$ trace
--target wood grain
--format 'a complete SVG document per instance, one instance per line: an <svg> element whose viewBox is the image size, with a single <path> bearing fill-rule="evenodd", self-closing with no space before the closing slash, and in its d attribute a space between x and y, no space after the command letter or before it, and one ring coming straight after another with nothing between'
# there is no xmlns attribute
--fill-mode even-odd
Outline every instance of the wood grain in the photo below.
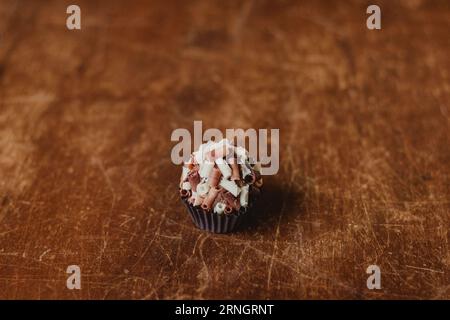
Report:
<svg viewBox="0 0 450 320"><path fill-rule="evenodd" d="M226 299L230 298L279 299L373 299L449 299L450 125L449 91L450 9L448 1L377 1L382 9L382 31L370 31L365 27L367 1L348 1L332 4L328 1L76 1L82 12L82 31L68 31L65 26L67 1L0 1L0 298L7 299ZM279 174L266 179L265 195L254 222L233 235L215 235L195 230L176 193L180 168L170 163L171 133L174 128L192 128L194 120L202 120L205 128L280 128L281 166ZM66 267L74 263L82 267L82 290L66 289ZM382 290L368 290L366 268L373 263L381 267Z"/></svg>

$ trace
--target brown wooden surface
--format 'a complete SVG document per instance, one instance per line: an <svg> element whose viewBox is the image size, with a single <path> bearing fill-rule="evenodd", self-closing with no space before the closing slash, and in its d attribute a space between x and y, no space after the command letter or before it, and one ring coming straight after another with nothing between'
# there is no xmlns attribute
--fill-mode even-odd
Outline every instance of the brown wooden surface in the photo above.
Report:
<svg viewBox="0 0 450 320"><path fill-rule="evenodd" d="M450 201L449 94L450 10L448 1L376 1L382 8L382 31L369 31L365 26L367 1L254 1L77 1L82 11L82 31L68 31L65 26L67 1L0 1L0 298L64 299L125 298L140 299L201 298L449 298L449 221ZM265 193L255 222L234 235L213 235L195 229L177 196L178 167L170 162L171 130L183 127L192 130L193 120L203 120L204 128L280 128L280 174L266 179ZM82 267L82 290L67 290L65 269L72 263ZM377 263L382 270L382 289L371 291L366 288L366 267Z"/></svg>

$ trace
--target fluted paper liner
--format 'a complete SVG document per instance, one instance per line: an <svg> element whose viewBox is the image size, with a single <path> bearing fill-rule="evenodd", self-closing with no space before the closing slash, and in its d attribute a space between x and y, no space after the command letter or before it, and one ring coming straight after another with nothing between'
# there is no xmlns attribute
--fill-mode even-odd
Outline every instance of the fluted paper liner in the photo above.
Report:
<svg viewBox="0 0 450 320"><path fill-rule="evenodd" d="M187 208L190 215L195 226L200 229L215 233L229 233L234 231L249 214L249 208L245 211L240 211L239 213L227 214L218 214L214 212L208 212L204 210L199 206L194 206L185 199L181 199Z"/></svg>

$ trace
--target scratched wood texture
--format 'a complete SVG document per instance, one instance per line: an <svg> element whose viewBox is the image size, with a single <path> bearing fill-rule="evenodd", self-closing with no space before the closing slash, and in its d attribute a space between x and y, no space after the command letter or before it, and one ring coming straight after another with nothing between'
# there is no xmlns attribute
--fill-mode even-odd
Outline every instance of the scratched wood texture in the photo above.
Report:
<svg viewBox="0 0 450 320"><path fill-rule="evenodd" d="M215 1L76 1L82 12L82 31L68 31L65 26L66 8L73 1L0 1L0 298L7 299L226 299L230 298L319 299L449 299L450 125L449 91L450 13L449 1L376 1L382 8L382 31L369 31L365 26L368 1ZM280 128L281 164L278 175L266 178L265 192L254 221L233 235L215 235L196 230L178 198L177 185L180 169L170 162L171 132L178 127L192 129L194 120L202 120L205 128ZM376 263L382 271L382 290L366 289L366 267ZM74 264L82 267L81 290L66 289L66 266Z"/></svg>

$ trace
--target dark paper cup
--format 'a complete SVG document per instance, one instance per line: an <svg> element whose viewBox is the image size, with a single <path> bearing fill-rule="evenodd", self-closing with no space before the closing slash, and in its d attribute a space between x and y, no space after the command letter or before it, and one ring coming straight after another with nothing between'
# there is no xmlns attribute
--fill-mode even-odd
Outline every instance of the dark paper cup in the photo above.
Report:
<svg viewBox="0 0 450 320"><path fill-rule="evenodd" d="M187 201L187 199L181 199L187 208L190 215L194 224L200 229L215 233L230 233L237 229L237 228L245 218L249 214L248 211L241 211L237 213L229 214L219 214L212 212L207 212L203 210L200 206L194 206Z"/></svg>

